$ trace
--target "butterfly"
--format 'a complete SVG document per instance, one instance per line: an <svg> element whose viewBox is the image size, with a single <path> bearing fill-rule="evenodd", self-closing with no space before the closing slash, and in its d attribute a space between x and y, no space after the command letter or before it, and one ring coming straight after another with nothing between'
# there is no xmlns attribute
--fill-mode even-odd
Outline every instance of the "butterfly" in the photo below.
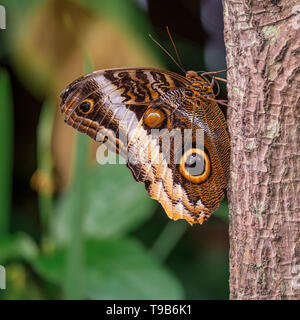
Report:
<svg viewBox="0 0 300 320"><path fill-rule="evenodd" d="M184 219L192 225L198 223L202 224L218 207L223 198L229 174L230 152L230 142L225 118L216 101L211 82L205 76L192 71L187 71L185 77L173 72L152 68L119 68L95 71L72 82L61 94L61 102L60 107L66 123L79 131L88 135L95 140L115 147L116 152L126 158L127 164L137 182L143 182L150 197L159 201L167 214L173 220ZM164 146L163 140L174 129L183 139L187 129L191 131L188 148L183 148L183 143L177 143L175 137L170 136L168 148ZM197 133L199 129L202 133L202 143L197 144ZM151 133L155 130L164 133L157 138Z"/></svg>

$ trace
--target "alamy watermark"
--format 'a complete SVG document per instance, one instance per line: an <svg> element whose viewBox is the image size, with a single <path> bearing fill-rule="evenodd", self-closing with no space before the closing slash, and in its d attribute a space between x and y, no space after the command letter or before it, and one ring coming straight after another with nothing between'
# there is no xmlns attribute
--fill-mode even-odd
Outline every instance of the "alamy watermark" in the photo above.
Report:
<svg viewBox="0 0 300 320"><path fill-rule="evenodd" d="M6 11L4 6L0 5L0 29L6 29Z"/></svg>
<svg viewBox="0 0 300 320"><path fill-rule="evenodd" d="M6 289L6 272L4 266L0 265L0 289Z"/></svg>
<svg viewBox="0 0 300 320"><path fill-rule="evenodd" d="M200 151L204 151L204 129L175 129L171 130L165 129L153 129L149 132L142 128L138 128L129 132L123 129L127 127L121 123L118 130L118 136L112 129L104 128L97 133L96 140L102 143L97 150L96 157L99 164L124 164L126 163L134 165L138 163L141 164L158 164L162 161L168 164L178 164L182 163L182 156L192 149ZM197 161L193 161L190 170L196 172L202 172L204 168L204 159L198 156ZM117 157L117 153L121 154L122 158Z"/></svg>

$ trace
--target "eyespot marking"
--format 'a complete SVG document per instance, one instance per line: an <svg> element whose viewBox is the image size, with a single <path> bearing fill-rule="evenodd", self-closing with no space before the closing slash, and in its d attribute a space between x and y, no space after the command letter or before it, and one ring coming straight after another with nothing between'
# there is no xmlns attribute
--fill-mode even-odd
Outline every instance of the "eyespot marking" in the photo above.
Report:
<svg viewBox="0 0 300 320"><path fill-rule="evenodd" d="M78 108L81 113L84 114L88 114L93 111L94 101L91 99L85 99L79 106Z"/></svg>
<svg viewBox="0 0 300 320"><path fill-rule="evenodd" d="M160 109L156 108L150 108L145 112L144 119L144 123L150 128L160 128L164 122L164 121L166 117L165 113Z"/></svg>
<svg viewBox="0 0 300 320"><path fill-rule="evenodd" d="M192 182L197 184L205 181L208 177L210 173L211 169L210 159L205 151L201 149L195 148L191 148L183 154L179 167L181 174L187 179Z"/></svg>

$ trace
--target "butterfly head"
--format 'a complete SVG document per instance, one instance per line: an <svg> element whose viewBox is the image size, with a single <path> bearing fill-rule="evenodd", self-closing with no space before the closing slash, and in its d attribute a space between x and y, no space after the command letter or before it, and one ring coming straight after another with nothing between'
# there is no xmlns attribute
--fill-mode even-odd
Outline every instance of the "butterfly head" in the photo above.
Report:
<svg viewBox="0 0 300 320"><path fill-rule="evenodd" d="M190 70L186 72L186 78L191 79L197 79L195 78L199 77L197 73L198 72L192 71L194 70Z"/></svg>
<svg viewBox="0 0 300 320"><path fill-rule="evenodd" d="M202 97L208 96L213 98L214 96L213 86L211 84L206 77L198 74L197 72L191 70L186 72L186 78L191 82L193 87L200 93L201 93Z"/></svg>

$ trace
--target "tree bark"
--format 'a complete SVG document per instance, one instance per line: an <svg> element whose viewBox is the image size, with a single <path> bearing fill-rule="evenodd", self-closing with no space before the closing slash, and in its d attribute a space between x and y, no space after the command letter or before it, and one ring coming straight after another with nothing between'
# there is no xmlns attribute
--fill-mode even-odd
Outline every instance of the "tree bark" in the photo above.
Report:
<svg viewBox="0 0 300 320"><path fill-rule="evenodd" d="M231 138L231 176L228 191L230 214L229 232L230 236L230 299L300 299L300 4L299 0L223 0L224 14L224 32L227 55L227 66L232 68L228 71L228 125Z"/></svg>

